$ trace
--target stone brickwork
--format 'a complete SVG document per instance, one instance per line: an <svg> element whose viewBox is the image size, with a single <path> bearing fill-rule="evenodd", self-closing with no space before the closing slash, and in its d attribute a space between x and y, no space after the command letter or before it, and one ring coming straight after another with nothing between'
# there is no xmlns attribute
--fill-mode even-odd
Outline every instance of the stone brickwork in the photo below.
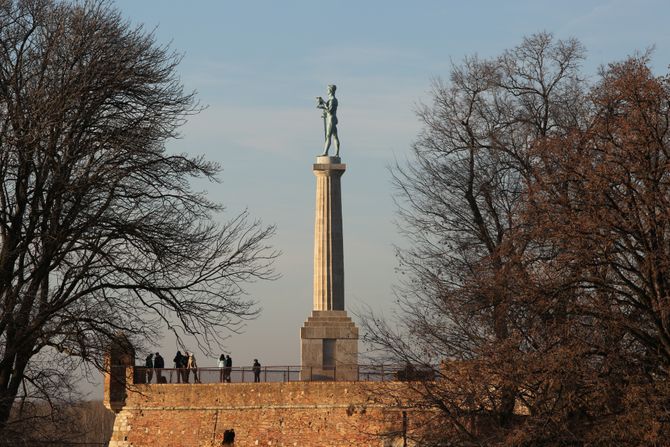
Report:
<svg viewBox="0 0 670 447"><path fill-rule="evenodd" d="M236 435L234 446L289 446L312 447L343 446L373 446L377 447L402 446L402 415L400 411L375 400L375 388L388 387L389 384L358 382L290 382L286 383L196 384L134 385L127 395L125 404L118 410L110 447L160 446L165 447L200 447L223 446L224 431L234 429ZM392 431L395 435L383 436Z"/></svg>

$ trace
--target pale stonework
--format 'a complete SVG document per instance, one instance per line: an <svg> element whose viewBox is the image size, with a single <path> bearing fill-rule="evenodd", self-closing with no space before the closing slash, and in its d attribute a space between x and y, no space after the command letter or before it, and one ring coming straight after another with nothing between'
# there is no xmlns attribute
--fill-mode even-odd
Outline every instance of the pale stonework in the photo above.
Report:
<svg viewBox="0 0 670 447"><path fill-rule="evenodd" d="M297 382L188 384L142 384L133 386L117 413L109 447L222 447L224 432L229 429L235 429L235 442L228 447L398 447L403 445L404 408L399 408L393 398L402 384L385 382ZM418 411L408 410L408 421L420 425L422 416Z"/></svg>
<svg viewBox="0 0 670 447"><path fill-rule="evenodd" d="M357 356L358 352L358 329L345 311L322 311L314 310L301 329L301 355L302 361L301 380L322 380L353 381L358 380ZM335 340L335 362L333 366L324 366L323 349L324 340Z"/></svg>
<svg viewBox="0 0 670 447"><path fill-rule="evenodd" d="M344 309L344 264L341 195L341 185L340 180L346 169L346 165L342 164L339 157L319 156L313 166L313 171L316 177L316 200L314 246L313 301L313 312L301 329L301 363L303 380L356 380L357 370L358 338L358 329Z"/></svg>
<svg viewBox="0 0 670 447"><path fill-rule="evenodd" d="M316 203L314 245L313 298L314 310L324 311L329 310L344 310L344 268L340 178L346 170L346 165L339 163L339 157L317 157L317 163L313 165L313 170L316 177Z"/></svg>

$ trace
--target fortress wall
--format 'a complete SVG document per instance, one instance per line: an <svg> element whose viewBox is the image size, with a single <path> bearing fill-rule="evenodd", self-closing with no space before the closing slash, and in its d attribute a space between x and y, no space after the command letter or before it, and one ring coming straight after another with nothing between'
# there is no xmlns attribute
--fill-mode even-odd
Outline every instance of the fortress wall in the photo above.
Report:
<svg viewBox="0 0 670 447"><path fill-rule="evenodd" d="M167 447L221 446L225 430L235 429L235 446L290 446L311 447L340 446L402 446L402 413L392 407L377 402L375 396L390 384L362 382L290 382L284 383L182 384L136 385L128 392L125 403L117 414L110 447L162 446ZM383 438L379 434L395 431L396 435Z"/></svg>

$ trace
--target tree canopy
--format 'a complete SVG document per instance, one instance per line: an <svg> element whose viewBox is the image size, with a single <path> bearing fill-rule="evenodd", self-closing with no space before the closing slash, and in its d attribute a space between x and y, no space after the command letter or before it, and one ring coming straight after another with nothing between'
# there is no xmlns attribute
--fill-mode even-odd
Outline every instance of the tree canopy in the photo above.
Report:
<svg viewBox="0 0 670 447"><path fill-rule="evenodd" d="M416 428L413 436L425 445L521 445L636 445L658 442L668 436L668 320L670 300L666 290L670 215L668 208L670 91L667 78L652 75L646 54L604 67L597 82L589 84L579 70L586 52L577 40L558 40L545 32L525 38L519 46L491 59L468 58L453 67L449 81L436 81L431 102L417 111L424 125L408 162L393 169L399 208L399 229L407 236L408 248L398 250L404 280L397 290L400 307L398 326L374 315L367 319L366 338L391 359L435 368L440 380L419 385L408 383L423 399L410 405L437 409L429 426Z"/></svg>
<svg viewBox="0 0 670 447"><path fill-rule="evenodd" d="M193 179L217 180L219 166L200 157L167 153L165 146L189 115L200 111L193 93L185 92L176 72L179 56L155 41L151 33L132 25L105 1L71 2L51 0L0 1L0 261L0 432L5 425L13 402L20 389L46 390L49 379L37 360L44 354L76 357L100 365L102 351L119 330L138 341L153 338L166 327L178 334L189 333L206 343L216 339L221 329L233 327L258 313L254 301L245 297L244 286L248 281L273 278L272 263L277 254L266 244L274 228L249 219L246 212L221 222L222 207L191 187Z"/></svg>

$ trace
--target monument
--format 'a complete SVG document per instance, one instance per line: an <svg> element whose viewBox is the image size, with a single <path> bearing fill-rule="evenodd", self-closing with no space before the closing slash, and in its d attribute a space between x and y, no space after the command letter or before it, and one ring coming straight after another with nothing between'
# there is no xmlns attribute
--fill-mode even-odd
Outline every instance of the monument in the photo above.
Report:
<svg viewBox="0 0 670 447"><path fill-rule="evenodd" d="M301 329L301 380L296 380L289 370L270 368L260 375L260 382L252 378L251 367L236 368L233 383L221 381L219 368L199 368L199 377L210 377L202 383L185 382L153 383L135 379L144 375L144 368L133 368L135 354L112 346L108 354L104 402L116 415L109 447L197 446L208 447L231 445L242 447L266 446L335 447L377 447L406 445L408 428L427 427L435 412L411 409L402 406L402 401L411 401L405 394L403 382L371 381L370 375L358 375L358 329L345 311L344 274L341 192L341 178L347 168L338 156L329 156L326 140L325 155L318 156L312 168L316 178L316 203L314 245L313 311ZM331 103L325 136L335 139L336 150L340 148L336 135L336 108ZM177 375L181 370L170 370Z"/></svg>
<svg viewBox="0 0 670 447"><path fill-rule="evenodd" d="M301 329L301 376L303 380L331 380L344 381L357 379L358 343L358 329L345 311L344 302L344 264L341 195L341 178L346 169L339 156L340 143L337 131L337 111L338 103L335 96L336 85L328 85L328 101L317 96L317 108L323 109L325 146L323 155L318 156L312 168L316 178L316 200L314 242L313 312ZM331 140L335 140L336 156L328 156Z"/></svg>
<svg viewBox="0 0 670 447"><path fill-rule="evenodd" d="M324 154L317 157L312 169L316 177L316 210L315 225L313 311L301 329L302 381L297 381L291 373L271 368L262 374L258 383L248 367L236 368L233 383L220 381L220 368L200 368L198 372L204 383L187 383L168 379L169 383L147 383L144 369L135 367L135 354L128 340L121 338L107 351L104 404L116 413L110 447L189 446L210 447L228 445L234 432L234 445L240 447L254 446L347 447L405 445L409 426L427 427L435 412L404 408L401 401L412 401L411 396L405 398L404 383L371 381L370 375L358 375L358 330L345 311L341 193L340 180L346 169L339 157L339 140L337 136L337 101L334 96L336 86L329 86L329 100L319 99L318 107L324 110ZM337 156L329 156L330 140L334 140ZM180 370L169 370L176 375Z"/></svg>

